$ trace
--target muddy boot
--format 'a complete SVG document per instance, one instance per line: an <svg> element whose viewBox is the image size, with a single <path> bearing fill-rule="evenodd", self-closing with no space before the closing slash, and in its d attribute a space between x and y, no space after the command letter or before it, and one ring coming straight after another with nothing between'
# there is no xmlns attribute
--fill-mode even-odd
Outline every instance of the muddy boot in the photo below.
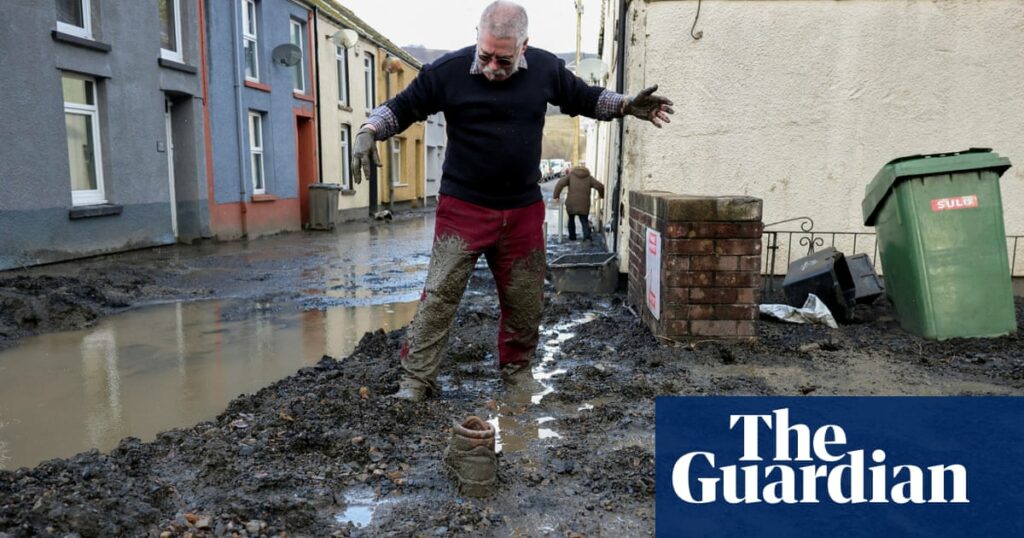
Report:
<svg viewBox="0 0 1024 538"><path fill-rule="evenodd" d="M534 381L532 370L529 363L518 362L520 363L509 363L501 367L501 375L502 381L508 385L523 385Z"/></svg>
<svg viewBox="0 0 1024 538"><path fill-rule="evenodd" d="M459 483L459 490L462 495L473 497L484 497L491 494L496 481L497 463L495 452L495 430L490 424L475 416L470 416L461 424L453 424L452 437L444 453L443 462L445 467Z"/></svg>
<svg viewBox="0 0 1024 538"><path fill-rule="evenodd" d="M392 398L414 402L419 402L425 400L428 396L428 391L426 387L424 387L412 384L408 384L403 382L397 392L391 395Z"/></svg>

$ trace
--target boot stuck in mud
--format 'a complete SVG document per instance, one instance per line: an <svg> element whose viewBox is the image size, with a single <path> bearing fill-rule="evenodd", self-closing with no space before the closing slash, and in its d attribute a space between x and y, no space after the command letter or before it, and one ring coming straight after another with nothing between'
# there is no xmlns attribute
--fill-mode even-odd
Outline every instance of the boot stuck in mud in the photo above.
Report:
<svg viewBox="0 0 1024 538"><path fill-rule="evenodd" d="M443 465L458 483L460 494L471 497L486 497L492 493L496 482L497 462L495 451L495 442L496 432L492 425L477 416L470 416L461 424L453 424L452 436L443 456Z"/></svg>

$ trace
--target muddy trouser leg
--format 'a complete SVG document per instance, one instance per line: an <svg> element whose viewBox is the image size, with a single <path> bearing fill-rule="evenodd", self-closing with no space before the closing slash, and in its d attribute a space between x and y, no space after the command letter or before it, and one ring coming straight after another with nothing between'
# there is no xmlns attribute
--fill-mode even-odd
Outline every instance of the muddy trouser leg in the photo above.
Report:
<svg viewBox="0 0 1024 538"><path fill-rule="evenodd" d="M539 327L543 306L543 285L546 262L545 257L543 232L544 206L542 201L526 207L505 211L506 217L503 231L496 245L486 252L488 263L496 280L501 312L498 338L499 366L516 363L528 365L535 353L539 337Z"/></svg>
<svg viewBox="0 0 1024 538"><path fill-rule="evenodd" d="M487 243L487 234L493 234L499 221L498 212L442 196L438 204L433 245L426 283L417 312L409 329L400 356L404 373L401 383L402 387L425 388L436 394L440 391L436 381L440 365L440 359L448 340L451 324L481 250Z"/></svg>

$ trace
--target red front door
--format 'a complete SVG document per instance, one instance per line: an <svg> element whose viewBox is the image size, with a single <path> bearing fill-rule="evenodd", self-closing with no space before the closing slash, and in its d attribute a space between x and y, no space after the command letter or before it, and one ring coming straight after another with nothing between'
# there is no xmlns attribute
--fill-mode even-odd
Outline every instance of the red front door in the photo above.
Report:
<svg viewBox="0 0 1024 538"><path fill-rule="evenodd" d="M297 154L298 180L301 220L303 227L309 223L309 186L317 181L316 153L315 148L316 141L314 123L311 118L296 116Z"/></svg>

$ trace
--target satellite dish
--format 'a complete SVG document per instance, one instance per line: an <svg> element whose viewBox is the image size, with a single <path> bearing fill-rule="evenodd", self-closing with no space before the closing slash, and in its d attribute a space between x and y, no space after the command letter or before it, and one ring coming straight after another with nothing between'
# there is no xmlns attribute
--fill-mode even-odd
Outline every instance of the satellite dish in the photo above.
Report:
<svg viewBox="0 0 1024 538"><path fill-rule="evenodd" d="M302 51L298 46L289 43L280 45L274 48L272 52L272 58L273 62L289 67L294 66L300 63L302 59Z"/></svg>
<svg viewBox="0 0 1024 538"><path fill-rule="evenodd" d="M359 36L357 32L351 29L342 29L331 35L330 40L337 46L347 49L351 48L357 44Z"/></svg>
<svg viewBox="0 0 1024 538"><path fill-rule="evenodd" d="M603 81L608 73L608 68L604 62L597 58L588 58L580 61L576 69L576 74L581 78L596 84Z"/></svg>

